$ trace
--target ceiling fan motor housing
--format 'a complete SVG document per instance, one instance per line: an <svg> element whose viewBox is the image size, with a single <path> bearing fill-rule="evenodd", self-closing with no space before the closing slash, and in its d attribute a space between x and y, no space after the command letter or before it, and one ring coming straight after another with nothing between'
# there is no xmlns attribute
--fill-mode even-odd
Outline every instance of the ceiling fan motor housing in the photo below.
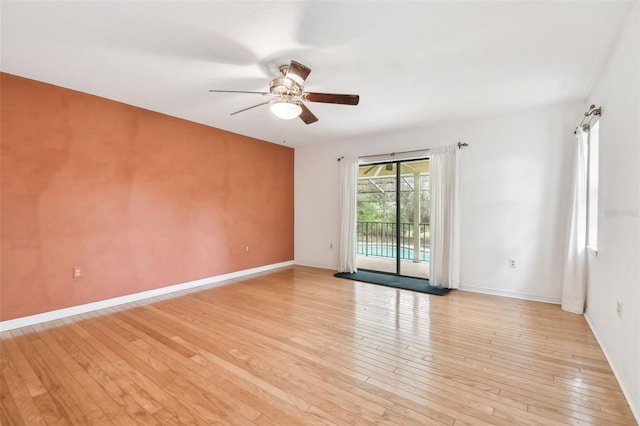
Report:
<svg viewBox="0 0 640 426"><path fill-rule="evenodd" d="M288 78L284 77L278 77L271 81L269 85L269 90L271 94L278 95L289 95L293 96L295 95L300 96L302 92L302 87L292 80Z"/></svg>

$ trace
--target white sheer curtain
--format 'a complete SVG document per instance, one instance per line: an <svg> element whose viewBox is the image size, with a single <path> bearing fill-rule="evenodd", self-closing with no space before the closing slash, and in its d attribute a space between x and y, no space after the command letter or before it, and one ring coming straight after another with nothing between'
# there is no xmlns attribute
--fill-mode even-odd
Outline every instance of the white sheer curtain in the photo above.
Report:
<svg viewBox="0 0 640 426"><path fill-rule="evenodd" d="M340 162L341 187L340 188L340 215L341 221L339 255L339 272L353 273L357 271L356 259L357 225L357 190L358 168L358 158L344 157Z"/></svg>
<svg viewBox="0 0 640 426"><path fill-rule="evenodd" d="M584 310L586 285L586 236L587 204L587 134L580 127L576 131L577 142L573 146L572 188L571 201L571 210L569 218L566 250L563 279L562 298L562 309L573 313L582 314Z"/></svg>
<svg viewBox="0 0 640 426"><path fill-rule="evenodd" d="M430 244L430 281L432 285L440 285L447 288L459 288L460 264L459 266L460 236L459 189L458 166L458 148L451 146L431 150L430 155L430 231L431 235Z"/></svg>

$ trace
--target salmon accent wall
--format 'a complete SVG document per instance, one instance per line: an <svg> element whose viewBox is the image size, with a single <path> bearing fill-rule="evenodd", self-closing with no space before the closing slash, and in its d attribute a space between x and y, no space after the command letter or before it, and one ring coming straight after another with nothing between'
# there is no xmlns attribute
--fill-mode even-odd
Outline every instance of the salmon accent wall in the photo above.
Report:
<svg viewBox="0 0 640 426"><path fill-rule="evenodd" d="M293 260L294 202L294 153L292 149L82 93L2 73L0 77L1 111L1 255L0 320L7 320L194 280L281 262ZM82 267L82 278L73 278L73 266Z"/></svg>

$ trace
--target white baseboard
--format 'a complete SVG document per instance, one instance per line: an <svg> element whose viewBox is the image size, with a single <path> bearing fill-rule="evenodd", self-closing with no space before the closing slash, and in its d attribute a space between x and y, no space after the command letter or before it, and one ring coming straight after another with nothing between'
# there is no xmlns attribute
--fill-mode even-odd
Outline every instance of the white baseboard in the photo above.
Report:
<svg viewBox="0 0 640 426"><path fill-rule="evenodd" d="M596 329L586 313L585 312L584 316L588 324L607 360L617 380L634 416L637 423L640 424L640 395L635 394L632 387L627 382L624 377L616 366L613 359L607 349L597 329Z"/></svg>
<svg viewBox="0 0 640 426"><path fill-rule="evenodd" d="M461 286L459 290L479 293L506 297L540 302L556 304L561 304L561 299L544 297L534 295L515 292L487 288L466 286Z"/></svg>
<svg viewBox="0 0 640 426"><path fill-rule="evenodd" d="M33 325L102 309L151 298L176 292L212 284L226 285L226 281L258 273L293 265L293 260L279 263L267 265L249 269L177 284L141 292L113 298L70 307L0 322L0 332Z"/></svg>

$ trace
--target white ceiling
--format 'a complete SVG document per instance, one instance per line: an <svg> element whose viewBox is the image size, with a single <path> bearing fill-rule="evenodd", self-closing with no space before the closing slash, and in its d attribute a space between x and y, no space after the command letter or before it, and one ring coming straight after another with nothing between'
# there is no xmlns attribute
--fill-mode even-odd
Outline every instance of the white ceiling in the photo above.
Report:
<svg viewBox="0 0 640 426"><path fill-rule="evenodd" d="M434 122L502 112L525 107L585 99L604 64L633 2L597 1L544 1L351 2L209 1L191 2L119 1L19 2L1 1L1 70L272 142L294 146L417 127ZM275 118L266 105L231 117L229 113L266 100L259 95L208 93L208 88L264 91L280 65L293 59L313 69L304 86L307 91L360 94L360 106L306 104L320 120L308 126L298 119L288 121Z"/></svg>

